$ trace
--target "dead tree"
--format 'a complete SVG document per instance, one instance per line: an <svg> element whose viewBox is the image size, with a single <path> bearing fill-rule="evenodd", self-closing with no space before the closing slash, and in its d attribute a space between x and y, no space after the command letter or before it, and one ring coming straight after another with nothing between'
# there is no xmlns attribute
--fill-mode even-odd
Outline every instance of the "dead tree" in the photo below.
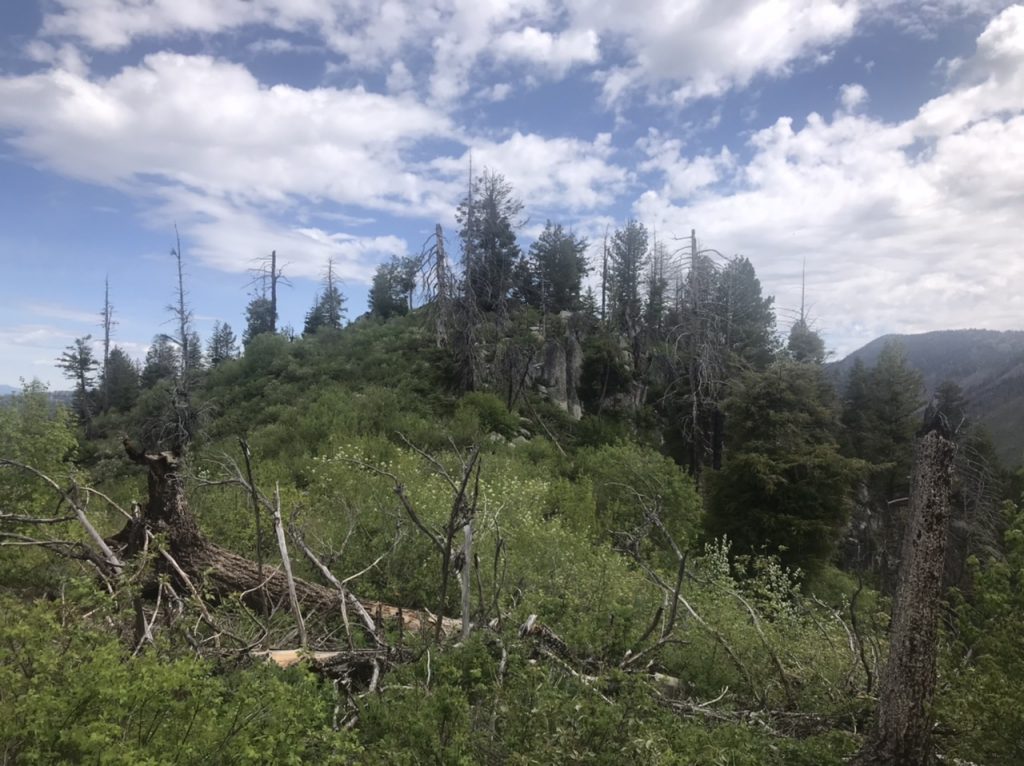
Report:
<svg viewBox="0 0 1024 766"><path fill-rule="evenodd" d="M279 266L275 249L270 254L259 258L255 267L249 271L254 275L249 285L259 285L260 295L266 299L268 292L271 310L271 327L270 332L276 333L277 329L278 307L277 296L278 284L292 285L284 275L284 266Z"/></svg>
<svg viewBox="0 0 1024 766"><path fill-rule="evenodd" d="M435 628L435 640L440 640L445 617L450 576L454 568L461 576L465 570L462 605L464 609L460 626L463 636L468 636L470 619L468 589L473 561L464 555L471 552L471 523L476 513L480 486L480 459L479 448L474 448L464 460L459 475L452 475L438 460L406 440L407 445L430 463L435 470L449 485L453 493L452 505L447 519L439 530L422 519L405 491L405 486L397 476L376 466L354 459L347 459L353 464L387 478L393 483L394 491L406 513L419 531L427 537L440 554L441 566L437 613ZM461 556L454 551L454 541L460 530L465 532L465 542Z"/></svg>
<svg viewBox="0 0 1024 766"><path fill-rule="evenodd" d="M942 416L929 412L919 437L912 481L910 522L903 548L902 561L894 604L888 664L881 680L877 723L869 742L853 762L859 766L879 766L893 764L904 766L925 766L933 761L930 736L932 726L931 707L935 689L938 621L940 615L943 572L956 448L947 424Z"/></svg>
<svg viewBox="0 0 1024 766"><path fill-rule="evenodd" d="M188 504L181 458L176 452L147 453L137 450L125 439L125 450L132 461L148 469L148 499L139 519L130 523L109 541L113 547L123 548L128 556L141 549L141 541L146 539L146 533L165 536L168 552L182 572L202 590L214 596L242 595L253 608L262 608L262 593L272 602L291 602L290 586L286 574L279 568L261 574L258 563L210 542L202 534ZM452 635L461 628L459 621L436 618L429 613L361 599L361 608L384 619L401 621L403 630L417 631L436 627L437 634ZM294 578L295 600L307 611L329 612L341 609L341 596L338 590ZM167 573L175 580L183 579L180 573L174 571Z"/></svg>
<svg viewBox="0 0 1024 766"><path fill-rule="evenodd" d="M104 411L108 410L110 405L109 388L109 364L112 330L117 323L113 318L113 308L109 296L109 275L105 279L104 304L101 314L101 326L104 334L103 341L102 394Z"/></svg>

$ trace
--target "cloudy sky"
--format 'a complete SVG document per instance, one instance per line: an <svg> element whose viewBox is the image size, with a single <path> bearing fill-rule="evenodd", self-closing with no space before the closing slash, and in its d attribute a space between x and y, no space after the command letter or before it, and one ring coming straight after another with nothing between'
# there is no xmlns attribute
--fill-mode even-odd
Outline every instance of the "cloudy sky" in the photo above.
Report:
<svg viewBox="0 0 1024 766"><path fill-rule="evenodd" d="M0 15L0 384L33 377L64 387L53 360L73 337L97 331L105 274L110 277L119 344L137 356L164 326L172 293L174 223L181 232L193 305L204 337L217 318L240 330L252 260L276 248L294 283L283 294L282 321L300 326L327 257L335 257L353 317L362 311L373 266L391 254L416 253L438 220L454 242L453 209L465 188L468 160L505 174L525 203L524 245L548 217L598 239L605 228L637 217L666 241L695 229L704 245L751 258L785 323L799 303L801 265L806 262L808 303L829 347L841 355L883 333L962 327L1024 328L1024 6L993 0L252 0L5 0Z"/></svg>

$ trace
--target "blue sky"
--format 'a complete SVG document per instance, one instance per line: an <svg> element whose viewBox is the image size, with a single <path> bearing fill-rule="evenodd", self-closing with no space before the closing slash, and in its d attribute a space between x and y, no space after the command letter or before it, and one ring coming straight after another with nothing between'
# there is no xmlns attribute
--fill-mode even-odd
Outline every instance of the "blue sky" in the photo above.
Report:
<svg viewBox="0 0 1024 766"><path fill-rule="evenodd" d="M525 203L524 247L548 217L598 240L606 229L637 217L668 242L695 229L704 245L750 258L779 308L783 330L798 305L803 262L812 316L831 348L841 355L883 333L963 327L1021 328L1024 283L1024 6L990 0L564 0L47 0L13 0L0 7L0 385L34 377L64 387L53 361L74 337L97 331L105 275L109 275L118 326L114 340L136 357L165 325L173 288L174 223L180 229L192 303L204 339L217 318L242 329L248 269L256 258L277 249L293 283L282 295L282 323L300 326L328 257L342 274L351 317L365 310L367 283L376 264L394 254L416 253L437 221L455 244L453 210L464 191L468 159L506 175Z"/></svg>

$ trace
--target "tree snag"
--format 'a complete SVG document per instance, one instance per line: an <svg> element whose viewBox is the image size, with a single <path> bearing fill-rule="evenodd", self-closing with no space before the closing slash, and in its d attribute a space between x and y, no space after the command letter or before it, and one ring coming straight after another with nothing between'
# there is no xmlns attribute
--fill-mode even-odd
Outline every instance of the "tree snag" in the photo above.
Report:
<svg viewBox="0 0 1024 766"><path fill-rule="evenodd" d="M931 709L936 679L937 631L956 447L945 419L929 410L924 427L919 433L912 483L910 517L894 604L888 664L881 680L877 722L869 741L854 761L857 766L876 766L895 764L902 766L925 766L933 760L930 738L932 723Z"/></svg>

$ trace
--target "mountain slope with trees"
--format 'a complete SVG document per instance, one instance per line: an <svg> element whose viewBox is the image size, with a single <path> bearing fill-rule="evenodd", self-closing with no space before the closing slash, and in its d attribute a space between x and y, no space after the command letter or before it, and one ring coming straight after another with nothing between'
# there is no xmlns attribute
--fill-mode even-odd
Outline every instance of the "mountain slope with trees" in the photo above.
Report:
<svg viewBox="0 0 1024 766"><path fill-rule="evenodd" d="M1024 462L1024 332L968 329L940 331L911 335L885 335L873 341L829 367L844 380L857 360L868 365L874 364L887 343L896 342L902 347L909 365L920 373L927 393L931 396L943 382L952 382L960 387L968 403L968 413L988 430L1000 459L1009 465L1017 466Z"/></svg>
<svg viewBox="0 0 1024 766"><path fill-rule="evenodd" d="M886 752L923 766L936 754L1000 764L1020 763L1021 632L1019 479L1001 468L981 430L960 422L968 402L956 386L943 386L922 428L923 383L899 348L890 344L834 387L823 364L825 346L806 316L782 329L750 261L702 247L694 233L674 252L637 221L627 221L597 247L552 221L529 250L518 245L520 202L503 177L486 171L468 189L452 242L439 225L420 257L380 264L369 313L345 323L344 300L329 262L301 335L277 325L276 294L285 279L274 253L258 268L241 338L224 322L204 346L192 326L180 241L169 285L173 333L156 337L142 366L127 360L107 332L102 360L79 338L60 359L76 394L68 407L53 407L39 384L30 384L0 411L0 694L0 753L10 762L446 764L621 763L833 764L886 762ZM907 687L935 705L908 705ZM582 289L590 268L599 276L597 290Z"/></svg>

